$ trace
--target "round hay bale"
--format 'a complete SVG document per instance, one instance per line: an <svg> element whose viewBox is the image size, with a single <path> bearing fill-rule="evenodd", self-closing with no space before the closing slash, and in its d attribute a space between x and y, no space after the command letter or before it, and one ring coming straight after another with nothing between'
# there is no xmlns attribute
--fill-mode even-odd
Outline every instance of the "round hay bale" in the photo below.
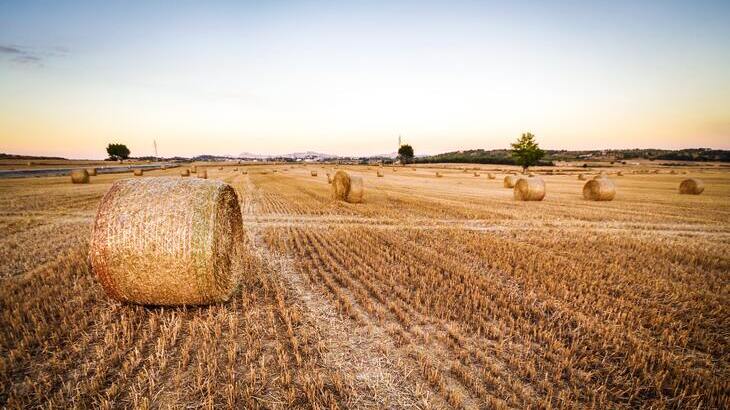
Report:
<svg viewBox="0 0 730 410"><path fill-rule="evenodd" d="M443 175L439 172L436 172L435 175L437 178L441 178L442 176Z"/></svg>
<svg viewBox="0 0 730 410"><path fill-rule="evenodd" d="M201 171L197 173L198 178L205 179L207 179L207 170L205 169L201 169Z"/></svg>
<svg viewBox="0 0 730 410"><path fill-rule="evenodd" d="M238 171L238 168L234 168L233 171L236 172Z"/></svg>
<svg viewBox="0 0 730 410"><path fill-rule="evenodd" d="M622 171L619 171L615 174L618 176L622 176L624 175Z"/></svg>
<svg viewBox="0 0 730 410"><path fill-rule="evenodd" d="M242 218L236 194L232 187L218 180L182 179L171 177L127 179L116 181L100 202L92 232L89 257L93 271L108 295L114 299L125 302L154 305L199 305L226 301L238 285L240 273L236 264L243 239Z"/></svg>
<svg viewBox="0 0 730 410"><path fill-rule="evenodd" d="M86 169L74 169L76 170L72 170L70 174L72 183L77 184L84 184L89 183L90 178L88 173Z"/></svg>
<svg viewBox="0 0 730 410"><path fill-rule="evenodd" d="M700 195L704 190L704 184L702 180L695 178L690 178L682 181L679 186L679 193L681 194Z"/></svg>
<svg viewBox="0 0 730 410"><path fill-rule="evenodd" d="M530 178L521 178L515 183L514 190L514 197L516 200L527 201L541 201L545 196L546 191L544 182L542 179L535 177Z"/></svg>
<svg viewBox="0 0 730 410"><path fill-rule="evenodd" d="M583 174L582 173L578 175L578 180L581 180L582 181L587 179L587 177Z"/></svg>
<svg viewBox="0 0 730 410"><path fill-rule="evenodd" d="M673 175L676 175L678 172L676 170L672 169L669 173Z"/></svg>
<svg viewBox="0 0 730 410"><path fill-rule="evenodd" d="M97 169L92 167L93 168L88 168L86 169L89 176L96 176L97 174Z"/></svg>
<svg viewBox="0 0 730 410"><path fill-rule="evenodd" d="M242 173L242 175L247 175L248 173L248 171L247 170L243 170Z"/></svg>
<svg viewBox="0 0 730 410"><path fill-rule="evenodd" d="M363 182L361 177L357 176L350 176L346 171L338 170L335 174L332 181L332 190L334 198L338 200L342 200L351 203L357 203L362 202L363 196Z"/></svg>
<svg viewBox="0 0 730 410"><path fill-rule="evenodd" d="M474 177L478 177L481 175L479 173L475 172L474 173Z"/></svg>
<svg viewBox="0 0 730 410"><path fill-rule="evenodd" d="M596 178L589 181L584 184L583 191L583 196L585 200L602 201L610 201L614 199L616 192L615 185L609 178Z"/></svg>
<svg viewBox="0 0 730 410"><path fill-rule="evenodd" d="M314 177L318 176L318 172L313 170L313 171L310 172L310 175Z"/></svg>
<svg viewBox="0 0 730 410"><path fill-rule="evenodd" d="M522 178L522 177L515 175L509 174L511 175L506 175L503 181L503 186L506 188L514 188L518 180Z"/></svg>
<svg viewBox="0 0 730 410"><path fill-rule="evenodd" d="M197 167L198 166L194 165L190 167L190 173L197 173Z"/></svg>
<svg viewBox="0 0 730 410"><path fill-rule="evenodd" d="M143 176L143 170L138 168L136 169L134 169L133 172L134 176Z"/></svg>
<svg viewBox="0 0 730 410"><path fill-rule="evenodd" d="M187 169L183 169L180 171L180 175L183 177L188 177L190 175L190 171Z"/></svg>
<svg viewBox="0 0 730 410"><path fill-rule="evenodd" d="M384 175L381 171L377 171L377 177L384 177Z"/></svg>
<svg viewBox="0 0 730 410"><path fill-rule="evenodd" d="M496 176L494 174L490 173L487 174L488 179L496 179Z"/></svg>

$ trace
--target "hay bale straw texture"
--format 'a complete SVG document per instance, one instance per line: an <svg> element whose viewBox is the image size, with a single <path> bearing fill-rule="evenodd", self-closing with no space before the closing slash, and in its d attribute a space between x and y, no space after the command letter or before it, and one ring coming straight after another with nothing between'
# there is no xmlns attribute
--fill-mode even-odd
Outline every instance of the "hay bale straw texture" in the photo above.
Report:
<svg viewBox="0 0 730 410"><path fill-rule="evenodd" d="M97 174L97 169L95 168L86 168L87 172L89 175L90 176L96 176Z"/></svg>
<svg viewBox="0 0 730 410"><path fill-rule="evenodd" d="M180 171L180 175L183 177L188 177L190 175L190 171L188 169L184 169Z"/></svg>
<svg viewBox="0 0 730 410"><path fill-rule="evenodd" d="M83 169L74 169L76 170L72 170L70 174L72 183L77 184L82 184L89 183L90 178L88 173L87 170Z"/></svg>
<svg viewBox="0 0 730 410"><path fill-rule="evenodd" d="M585 183L582 192L585 200L602 201L610 201L614 199L616 193L615 184L609 178L595 178Z"/></svg>
<svg viewBox="0 0 730 410"><path fill-rule="evenodd" d="M332 188L333 195L335 199L345 201L349 203L360 203L363 199L363 191L364 191L362 178L358 176L351 176L346 172L342 170L338 170L333 177Z"/></svg>
<svg viewBox="0 0 730 410"><path fill-rule="evenodd" d="M503 182L503 186L506 188L514 188L518 180L522 178L518 176L509 174L511 175L506 175Z"/></svg>
<svg viewBox="0 0 730 410"><path fill-rule="evenodd" d="M242 219L237 197L232 187L218 180L184 179L169 177L126 179L115 182L100 202L93 228L90 246L90 260L93 271L109 296L119 301L150 305L200 305L226 301L237 287L239 280L237 259L243 238Z"/></svg>
<svg viewBox="0 0 730 410"><path fill-rule="evenodd" d="M143 170L141 169L134 169L133 172L134 176L143 176Z"/></svg>
<svg viewBox="0 0 730 410"><path fill-rule="evenodd" d="M704 184L702 180L695 178L690 178L682 181L679 186L679 193L681 194L700 195L704 190Z"/></svg>
<svg viewBox="0 0 730 410"><path fill-rule="evenodd" d="M201 169L200 172L197 173L197 176L202 179L207 179L207 170L205 169Z"/></svg>
<svg viewBox="0 0 730 410"><path fill-rule="evenodd" d="M310 175L314 177L318 176L318 172L313 170L313 171L310 172Z"/></svg>
<svg viewBox="0 0 730 410"><path fill-rule="evenodd" d="M541 201L545 196L546 191L544 182L541 178L533 177L528 178L521 178L515 183L514 190L514 197L516 200L527 201Z"/></svg>

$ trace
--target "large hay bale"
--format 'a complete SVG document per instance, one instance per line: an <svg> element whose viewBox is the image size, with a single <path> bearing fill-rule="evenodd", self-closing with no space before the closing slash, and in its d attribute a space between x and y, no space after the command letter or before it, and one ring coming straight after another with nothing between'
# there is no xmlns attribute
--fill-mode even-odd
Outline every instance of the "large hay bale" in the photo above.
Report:
<svg viewBox="0 0 730 410"><path fill-rule="evenodd" d="M241 214L236 194L232 187L220 181L166 177L126 179L115 182L100 203L93 228L90 246L91 267L108 295L117 300L134 303L156 305L198 305L226 301L238 286L239 276L237 261L240 244L243 239Z"/></svg>
<svg viewBox="0 0 730 410"><path fill-rule="evenodd" d="M77 184L82 184L89 183L90 178L88 173L86 169L74 169L76 170L72 170L70 174L72 183Z"/></svg>
<svg viewBox="0 0 730 410"><path fill-rule="evenodd" d="M587 177L582 173L578 175L578 180L581 180L582 181L587 179Z"/></svg>
<svg viewBox="0 0 730 410"><path fill-rule="evenodd" d="M514 188L518 180L522 178L522 177L515 175L509 174L511 175L506 175L503 181L503 186L506 188Z"/></svg>
<svg viewBox="0 0 730 410"><path fill-rule="evenodd" d="M180 175L183 177L188 177L190 175L190 171L187 169L183 169L180 171Z"/></svg>
<svg viewBox="0 0 730 410"><path fill-rule="evenodd" d="M310 173L310 175L314 177L318 176L318 172L314 170L313 169Z"/></svg>
<svg viewBox="0 0 730 410"><path fill-rule="evenodd" d="M704 184L702 180L695 178L690 178L682 181L679 186L679 193L681 194L700 195L704 190Z"/></svg>
<svg viewBox="0 0 730 410"><path fill-rule="evenodd" d="M494 174L490 173L487 174L488 179L496 179L496 176Z"/></svg>
<svg viewBox="0 0 730 410"><path fill-rule="evenodd" d="M207 179L207 170L205 169L201 169L197 174L198 177L202 179Z"/></svg>
<svg viewBox="0 0 730 410"><path fill-rule="evenodd" d="M540 201L544 198L546 191L544 182L541 178L533 177L528 178L521 178L515 183L514 190L514 197L516 200L527 201Z"/></svg>
<svg viewBox="0 0 730 410"><path fill-rule="evenodd" d="M134 169L133 172L134 176L143 176L143 170L138 168L136 169Z"/></svg>
<svg viewBox="0 0 730 410"><path fill-rule="evenodd" d="M583 195L584 199L596 201L610 201L614 199L616 192L615 185L609 178L595 178L585 183L583 189Z"/></svg>
<svg viewBox="0 0 730 410"><path fill-rule="evenodd" d="M333 197L338 200L342 200L351 203L357 203L362 202L363 196L363 182L361 177L357 176L351 176L346 172L342 170L338 170L333 177L332 186Z"/></svg>
<svg viewBox="0 0 730 410"><path fill-rule="evenodd" d="M93 167L86 169L89 176L96 176L97 174L97 169Z"/></svg>

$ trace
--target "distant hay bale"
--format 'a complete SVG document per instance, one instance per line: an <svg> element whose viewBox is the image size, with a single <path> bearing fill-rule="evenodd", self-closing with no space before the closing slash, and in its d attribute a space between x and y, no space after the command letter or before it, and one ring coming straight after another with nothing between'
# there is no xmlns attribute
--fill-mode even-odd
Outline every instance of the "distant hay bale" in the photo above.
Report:
<svg viewBox="0 0 730 410"><path fill-rule="evenodd" d="M654 170L653 169L652 174L659 174L660 173L659 170Z"/></svg>
<svg viewBox="0 0 730 410"><path fill-rule="evenodd" d="M242 170L242 175L247 175L248 173L248 171L246 170Z"/></svg>
<svg viewBox="0 0 730 410"><path fill-rule="evenodd" d="M490 173L487 174L488 179L496 179L496 176L494 174Z"/></svg>
<svg viewBox="0 0 730 410"><path fill-rule="evenodd" d="M96 176L97 174L97 169L92 167L93 168L88 168L86 169L89 176Z"/></svg>
<svg viewBox="0 0 730 410"><path fill-rule="evenodd" d="M377 171L377 177L384 177L384 175L381 171Z"/></svg>
<svg viewBox="0 0 730 410"><path fill-rule="evenodd" d="M314 170L313 169L310 173L310 175L314 177L318 176L318 172Z"/></svg>
<svg viewBox="0 0 730 410"><path fill-rule="evenodd" d="M439 172L436 172L435 175L437 178L441 178L442 176L443 175Z"/></svg>
<svg viewBox="0 0 730 410"><path fill-rule="evenodd" d="M183 169L180 171L180 175L183 177L188 177L190 175L190 171L187 169Z"/></svg>
<svg viewBox="0 0 730 410"><path fill-rule="evenodd" d="M618 176L622 176L624 175L622 171L619 171L615 174Z"/></svg>
<svg viewBox="0 0 730 410"><path fill-rule="evenodd" d="M219 165L218 170L223 170L223 168L224 167L220 166Z"/></svg>
<svg viewBox="0 0 730 410"><path fill-rule="evenodd" d="M506 188L514 188L518 180L522 178L522 177L515 175L509 174L511 175L506 175L503 181L503 186Z"/></svg>
<svg viewBox="0 0 730 410"><path fill-rule="evenodd" d="M481 175L477 172L474 172L474 177L478 177Z"/></svg>
<svg viewBox="0 0 730 410"><path fill-rule="evenodd" d="M197 173L197 167L198 166L194 165L190 167L190 173Z"/></svg>
<svg viewBox="0 0 730 410"><path fill-rule="evenodd" d="M243 237L241 213L234 188L220 181L163 177L125 180L116 181L100 202L92 232L89 257L93 271L110 298L125 302L153 305L200 305L226 301L237 287L239 280L238 258Z"/></svg>
<svg viewBox="0 0 730 410"><path fill-rule="evenodd" d="M578 180L581 180L582 181L587 179L587 177L583 174L582 173L578 175Z"/></svg>
<svg viewBox="0 0 730 410"><path fill-rule="evenodd" d="M610 201L614 199L616 192L615 185L609 178L596 178L586 182L583 188L583 196L585 200L602 201Z"/></svg>
<svg viewBox="0 0 730 410"><path fill-rule="evenodd" d="M86 169L74 169L76 170L72 170L70 174L72 183L77 184L84 184L89 183L90 178L88 173Z"/></svg>
<svg viewBox="0 0 730 410"><path fill-rule="evenodd" d="M542 179L535 177L529 178L521 178L515 183L514 190L514 197L516 200L527 201L541 201L545 196L546 191L544 182Z"/></svg>
<svg viewBox="0 0 730 410"><path fill-rule="evenodd" d="M133 172L134 176L143 176L143 170L138 168L136 169L134 169Z"/></svg>
<svg viewBox="0 0 730 410"><path fill-rule="evenodd" d="M673 175L676 175L678 172L676 170L672 169L669 173Z"/></svg>
<svg viewBox="0 0 730 410"><path fill-rule="evenodd" d="M236 168L233 169L234 172L237 172L238 170L237 166Z"/></svg>
<svg viewBox="0 0 730 410"><path fill-rule="evenodd" d="M363 191L364 191L362 178L358 176L350 176L346 171L339 170L334 175L332 183L332 191L335 199L345 201L349 203L357 203L362 202L363 196Z"/></svg>
<svg viewBox="0 0 730 410"><path fill-rule="evenodd" d="M197 174L198 178L205 179L207 179L207 170L205 169L201 169Z"/></svg>
<svg viewBox="0 0 730 410"><path fill-rule="evenodd" d="M700 195L704 190L704 184L702 180L695 178L690 178L682 181L679 186L679 193L681 194Z"/></svg>

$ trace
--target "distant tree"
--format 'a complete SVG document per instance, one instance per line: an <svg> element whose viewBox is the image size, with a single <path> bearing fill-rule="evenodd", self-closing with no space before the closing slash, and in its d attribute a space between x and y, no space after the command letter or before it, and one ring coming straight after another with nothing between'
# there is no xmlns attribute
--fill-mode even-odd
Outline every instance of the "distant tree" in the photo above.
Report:
<svg viewBox="0 0 730 410"><path fill-rule="evenodd" d="M519 139L514 143L511 144L512 149L511 154L517 164L523 167L523 173L526 172L529 166L536 165L545 154L545 152L540 149L533 134L529 133L523 133Z"/></svg>
<svg viewBox="0 0 730 410"><path fill-rule="evenodd" d="M107 146L106 150L110 158L114 160L126 159L130 156L130 151L126 145L117 143L112 143Z"/></svg>
<svg viewBox="0 0 730 410"><path fill-rule="evenodd" d="M406 145L401 145L398 151L398 155L402 163L406 164L412 162L414 157L414 151L411 145L405 144Z"/></svg>

